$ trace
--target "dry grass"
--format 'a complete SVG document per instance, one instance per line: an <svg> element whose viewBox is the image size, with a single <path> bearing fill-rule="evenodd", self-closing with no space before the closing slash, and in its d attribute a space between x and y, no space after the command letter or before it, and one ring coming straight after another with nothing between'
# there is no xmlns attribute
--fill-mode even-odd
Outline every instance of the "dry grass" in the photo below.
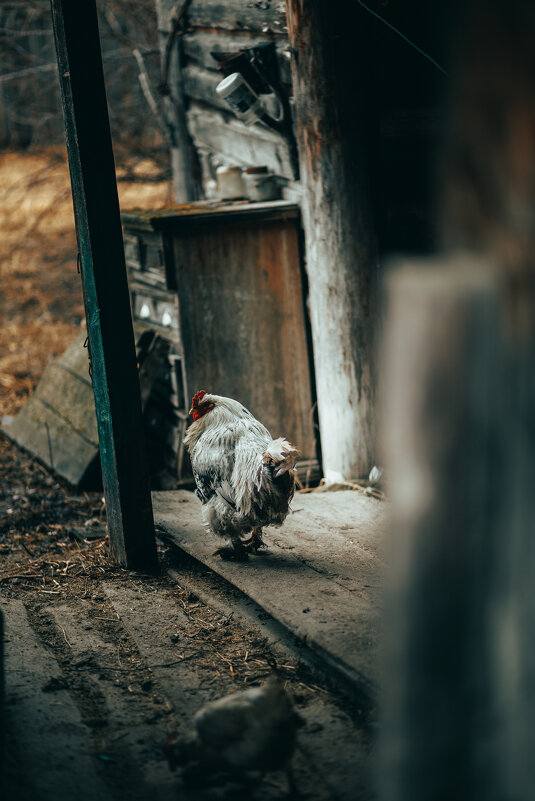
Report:
<svg viewBox="0 0 535 801"><path fill-rule="evenodd" d="M83 307L80 278L76 266L76 244L69 177L65 151L51 147L43 152L26 154L8 152L0 155L0 403L0 415L13 414L21 407L37 383L50 357L62 352L73 337L83 317ZM159 208L170 201L168 183L120 182L119 189L121 208ZM121 171L146 177L159 172L159 167L148 159L134 166L128 165Z"/></svg>

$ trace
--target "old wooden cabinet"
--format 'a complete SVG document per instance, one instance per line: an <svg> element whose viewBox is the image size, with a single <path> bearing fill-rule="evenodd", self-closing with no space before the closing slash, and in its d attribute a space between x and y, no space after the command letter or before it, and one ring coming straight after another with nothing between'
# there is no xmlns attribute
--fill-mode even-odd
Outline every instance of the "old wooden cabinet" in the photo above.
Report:
<svg viewBox="0 0 535 801"><path fill-rule="evenodd" d="M265 203L220 203L206 202L184 205L158 212L132 212L123 214L134 316L139 318L142 308L148 322L163 330L156 301L177 296L176 331L169 325L181 371L177 378L178 394L188 400L199 389L237 398L277 436L284 434L299 446L302 456L298 469L303 483L319 479L318 444L315 420L314 382L300 245L299 207L283 200Z"/></svg>

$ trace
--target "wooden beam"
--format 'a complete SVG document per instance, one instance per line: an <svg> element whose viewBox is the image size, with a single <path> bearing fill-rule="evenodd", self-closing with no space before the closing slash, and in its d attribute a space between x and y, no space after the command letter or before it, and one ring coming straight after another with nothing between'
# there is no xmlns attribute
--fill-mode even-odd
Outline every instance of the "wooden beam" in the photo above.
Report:
<svg viewBox="0 0 535 801"><path fill-rule="evenodd" d="M188 29L187 33L182 37L183 49L188 65L194 64L202 68L214 71L220 74L217 68L217 63L211 54L212 51L227 52L234 52L254 46L262 42L266 42L265 34L246 31L229 33L222 30L211 32L193 29ZM280 38L270 39L275 43L277 51L277 58L281 82L287 86L291 86L291 66L288 57L288 48L287 33Z"/></svg>
<svg viewBox="0 0 535 801"><path fill-rule="evenodd" d="M284 4L278 2L250 3L243 0L197 0L193 0L188 10L188 25L193 28L217 29L241 32L248 31L260 34L276 34L283 35L285 26ZM157 0L170 11L176 7L175 0Z"/></svg>
<svg viewBox="0 0 535 801"><path fill-rule="evenodd" d="M51 0L52 15L57 51L78 243L81 255L84 298L93 369L93 381L111 553L119 564L138 569L153 569L157 563L151 501L145 467L140 396L113 155L103 74L95 0Z"/></svg>
<svg viewBox="0 0 535 801"><path fill-rule="evenodd" d="M257 125L247 128L241 121L221 112L214 108L209 109L193 100L187 117L197 148L206 148L216 155L221 155L235 163L244 166L266 165L270 172L291 180L293 176L287 145L281 136L268 128Z"/></svg>
<svg viewBox="0 0 535 801"><path fill-rule="evenodd" d="M373 82L372 69L366 61L366 27L359 23L357 3L287 0L289 38L293 56L293 83L302 188L302 202L311 320L324 474L328 481L367 475L376 460L375 436L374 330L376 321L377 248L367 181L368 153L366 134L370 114L366 94L366 83Z"/></svg>

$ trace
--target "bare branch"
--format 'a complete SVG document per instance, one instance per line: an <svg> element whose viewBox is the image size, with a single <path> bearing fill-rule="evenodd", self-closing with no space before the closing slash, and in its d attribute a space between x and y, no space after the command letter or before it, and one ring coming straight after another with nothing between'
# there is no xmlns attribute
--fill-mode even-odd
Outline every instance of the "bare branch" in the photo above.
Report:
<svg viewBox="0 0 535 801"><path fill-rule="evenodd" d="M140 50L136 48L132 51L137 63L139 72L138 77L140 85L147 103L151 110L154 117L166 138L170 138L164 115L151 89L149 76L145 66L144 60Z"/></svg>

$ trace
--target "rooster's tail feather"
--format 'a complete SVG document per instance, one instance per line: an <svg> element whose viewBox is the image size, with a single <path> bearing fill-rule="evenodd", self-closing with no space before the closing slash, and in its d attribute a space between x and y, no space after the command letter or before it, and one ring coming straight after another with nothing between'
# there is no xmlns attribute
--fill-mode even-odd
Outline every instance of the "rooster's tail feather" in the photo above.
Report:
<svg viewBox="0 0 535 801"><path fill-rule="evenodd" d="M263 465L268 465L273 467L273 476L277 477L294 469L296 461L300 454L299 450L287 440L283 437L279 437L271 442L266 450L262 453L262 459Z"/></svg>

